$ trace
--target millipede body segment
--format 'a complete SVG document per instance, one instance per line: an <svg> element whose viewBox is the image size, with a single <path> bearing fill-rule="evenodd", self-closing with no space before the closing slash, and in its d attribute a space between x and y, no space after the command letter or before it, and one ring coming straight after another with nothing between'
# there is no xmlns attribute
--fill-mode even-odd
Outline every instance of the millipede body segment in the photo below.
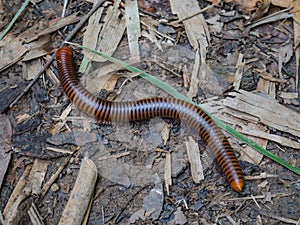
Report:
<svg viewBox="0 0 300 225"><path fill-rule="evenodd" d="M191 128L197 132L213 153L219 165L230 185L236 192L241 192L244 185L244 178L241 168L234 152L227 139L224 135L221 130L209 116L203 111L197 107L185 101L173 98L161 98L159 97L126 102L112 102L95 96L78 83L73 65L73 56L72 49L68 47L63 47L57 51L56 56L59 78L66 94L75 105L80 109L100 121L110 122L113 121L135 121L149 119L156 117L170 118L179 119L185 123Z"/></svg>

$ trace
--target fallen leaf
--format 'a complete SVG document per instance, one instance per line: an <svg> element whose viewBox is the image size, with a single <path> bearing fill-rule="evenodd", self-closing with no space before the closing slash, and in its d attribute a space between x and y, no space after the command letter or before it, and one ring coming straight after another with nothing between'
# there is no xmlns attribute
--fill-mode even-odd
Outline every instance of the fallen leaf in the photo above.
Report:
<svg viewBox="0 0 300 225"><path fill-rule="evenodd" d="M173 222L174 220L174 224L177 224L182 225L187 223L187 219L183 212L182 211L181 207L178 207L175 213L174 214L175 216Z"/></svg>
<svg viewBox="0 0 300 225"><path fill-rule="evenodd" d="M145 0L139 0L138 3L139 8L140 8L151 13L155 13L156 11L155 7L153 5L152 7L152 2L149 2Z"/></svg>
<svg viewBox="0 0 300 225"><path fill-rule="evenodd" d="M31 118L32 117L28 114L26 113L24 114L19 115L15 118L17 119L17 123L19 124Z"/></svg>
<svg viewBox="0 0 300 225"><path fill-rule="evenodd" d="M164 198L163 186L161 181L157 174L155 181L155 187L152 189L151 189L150 193L146 196L145 197L143 201L143 207L144 207L146 211L146 215L150 215L152 219L158 219L159 216L161 212L163 206Z"/></svg>
<svg viewBox="0 0 300 225"><path fill-rule="evenodd" d="M234 0L234 2L242 7L245 11L250 12L256 9L257 5L257 2L261 0ZM232 0L225 0L223 1L227 3L232 2Z"/></svg>
<svg viewBox="0 0 300 225"><path fill-rule="evenodd" d="M255 21L263 17L263 15L264 15L268 12L270 5L270 0L261 0L263 1L259 1L257 5L258 6L255 13L254 13L252 17L252 21Z"/></svg>

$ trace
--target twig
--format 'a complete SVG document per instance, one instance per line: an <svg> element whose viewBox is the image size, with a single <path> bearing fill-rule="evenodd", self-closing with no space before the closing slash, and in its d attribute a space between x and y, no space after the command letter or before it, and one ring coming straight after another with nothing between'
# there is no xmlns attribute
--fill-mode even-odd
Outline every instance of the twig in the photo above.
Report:
<svg viewBox="0 0 300 225"><path fill-rule="evenodd" d="M276 215L268 212L266 212L262 210L254 210L258 213L262 215L273 219L278 220L285 223L294 224L298 225L300 221L300 220L295 220L279 216Z"/></svg>
<svg viewBox="0 0 300 225"><path fill-rule="evenodd" d="M266 197L266 195L258 195L256 196L246 197L234 198L226 199L222 199L222 202L227 201L231 201L246 200L261 199L267 198ZM274 197L278 198L285 197L295 194L296 193L293 192L289 193L281 193L271 194L271 198L276 198Z"/></svg>
<svg viewBox="0 0 300 225"><path fill-rule="evenodd" d="M257 26L268 23L284 19L289 19L287 18L293 17L293 14L289 12L291 8L291 7L285 9L272 14L255 21L254 23L251 23L246 26L249 26L250 28L251 29Z"/></svg>
<svg viewBox="0 0 300 225"><path fill-rule="evenodd" d="M64 0L64 4L63 8L62 15L61 17L65 17L66 9L68 4L68 0Z"/></svg>
<svg viewBox="0 0 300 225"><path fill-rule="evenodd" d="M245 179L248 180L255 180L269 178L276 178L279 176L277 175L270 174L264 173L259 174L261 175L255 176L245 176Z"/></svg>
<svg viewBox="0 0 300 225"><path fill-rule="evenodd" d="M42 188L40 194L41 197L43 197L47 192L52 185L60 174L65 167L69 162L71 158L74 155L69 155L60 166L57 170L50 178L45 184Z"/></svg>
<svg viewBox="0 0 300 225"><path fill-rule="evenodd" d="M169 23L170 26L171 24L171 26L175 24L177 24L181 22L183 22L192 18L204 12L209 9L214 7L214 5L210 5L206 7L191 15L175 21Z"/></svg>
<svg viewBox="0 0 300 225"><path fill-rule="evenodd" d="M251 197L252 199L259 209L261 209L260 205L258 203L253 195L251 195Z"/></svg>
<svg viewBox="0 0 300 225"><path fill-rule="evenodd" d="M53 53L50 58L40 71L39 71L33 79L26 87L23 91L9 106L9 108L12 108L19 100L21 98L30 90L33 85L39 78L41 74L43 74L47 67L48 68L50 66L53 61L55 57L55 53ZM62 47L65 43L66 42L71 40L71 39L80 29L93 13L101 6L104 1L105 0L101 0L96 3L96 4L89 12L86 16L84 16L82 20L78 23L72 31L66 38L65 41L59 46Z"/></svg>
<svg viewBox="0 0 300 225"><path fill-rule="evenodd" d="M121 209L117 214L113 220L113 224L119 223L118 222L120 216L125 210L129 205L130 204L132 203L134 198L137 196L144 190L151 186L152 185L148 185L146 186L145 186L141 188L135 193L134 194L127 202L128 203L124 204L123 208L121 208ZM109 222L108 220L107 222Z"/></svg>

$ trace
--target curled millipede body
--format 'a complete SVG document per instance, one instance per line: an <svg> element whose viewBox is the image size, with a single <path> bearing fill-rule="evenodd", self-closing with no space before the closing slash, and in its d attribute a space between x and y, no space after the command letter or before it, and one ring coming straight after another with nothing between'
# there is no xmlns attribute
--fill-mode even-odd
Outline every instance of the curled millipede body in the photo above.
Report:
<svg viewBox="0 0 300 225"><path fill-rule="evenodd" d="M159 98L159 97L126 102L113 102L102 99L93 95L78 83L73 65L73 56L72 49L68 47L63 47L58 50L56 54L57 63L59 78L66 94L77 107L88 114L96 118L96 120L109 122L114 121L132 121L143 120L158 117L180 119L184 121L187 125L198 133L213 153L219 165L231 187L238 192L242 191L244 183L244 178L241 168L234 152L227 139L219 128L215 123L204 111L189 103L182 100L171 98Z"/></svg>

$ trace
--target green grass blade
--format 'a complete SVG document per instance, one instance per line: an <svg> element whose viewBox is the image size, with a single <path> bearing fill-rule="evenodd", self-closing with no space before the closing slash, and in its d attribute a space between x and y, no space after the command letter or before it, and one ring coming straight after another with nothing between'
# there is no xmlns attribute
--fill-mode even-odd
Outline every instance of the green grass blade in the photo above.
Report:
<svg viewBox="0 0 300 225"><path fill-rule="evenodd" d="M112 57L105 54L78 44L66 42L70 44L92 52L114 63L121 65L128 70L135 73L140 73L140 76L156 86L160 88L169 94L176 98L184 100L193 104L208 114L215 122L218 126L237 138L244 142L250 146L254 149L271 159L297 174L300 175L300 168L295 167L291 165L272 153L262 147L255 142L247 138L239 132L235 130L231 127L215 117L209 113L199 105L195 103L185 96L179 93L175 88L171 87L155 77L147 73L146 73L139 69L124 62Z"/></svg>
<svg viewBox="0 0 300 225"><path fill-rule="evenodd" d="M12 20L4 31L1 33L0 37L0 41L2 40L5 35L6 35L13 25L17 19L24 10L30 1L31 0L25 0L25 1L22 5L20 9L19 9L17 13L13 18Z"/></svg>

